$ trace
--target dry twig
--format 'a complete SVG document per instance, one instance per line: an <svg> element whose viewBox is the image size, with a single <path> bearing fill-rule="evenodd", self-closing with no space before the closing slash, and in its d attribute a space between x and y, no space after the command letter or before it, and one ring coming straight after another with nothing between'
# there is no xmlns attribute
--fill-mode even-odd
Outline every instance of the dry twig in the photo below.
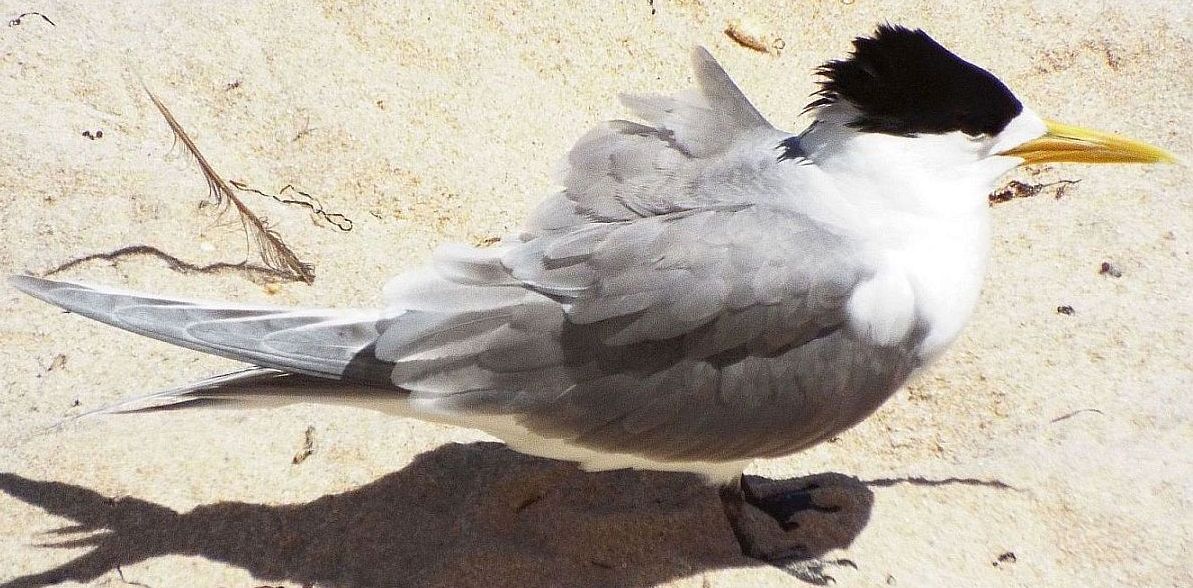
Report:
<svg viewBox="0 0 1193 588"><path fill-rule="evenodd" d="M1029 184L1016 180L1012 180L1002 189L990 194L988 200L991 206L1009 201L1013 199L1034 197L1039 194L1046 188L1055 186L1054 198L1058 200L1063 197L1070 186L1077 184L1081 180L1062 180L1046 183Z"/></svg>
<svg viewBox="0 0 1193 588"><path fill-rule="evenodd" d="M270 194L249 186L245 183L230 179L229 183L238 190L250 192L270 198L280 203L290 205L296 205L308 208L315 215L323 219L341 231L346 232L351 231L354 224L352 220L342 214L333 212L327 212L322 203L313 196L296 188L291 184L287 184L279 190L278 194ZM302 197L304 199L286 198L282 197L288 190Z"/></svg>
<svg viewBox="0 0 1193 588"><path fill-rule="evenodd" d="M42 277L48 277L88 262L96 260L115 262L125 258L147 256L154 257L166 262L170 269L182 273L195 273L214 274L233 271L239 273L246 274L255 281L262 282L279 279L293 279L294 275L278 269L245 262L234 263L220 262L204 265L197 265L178 258L152 246L146 245L130 245L106 252L90 254L74 258L41 273Z"/></svg>
<svg viewBox="0 0 1193 588"><path fill-rule="evenodd" d="M315 280L311 265L301 261L276 232L271 229L240 200L226 181L217 173L200 152L193 141L162 102L153 93L146 91L167 122L177 139L183 143L189 153L194 157L206 180L210 192L217 205L226 207L229 203L236 209L247 236L255 240L258 246L260 256L265 265L293 278L309 284Z"/></svg>

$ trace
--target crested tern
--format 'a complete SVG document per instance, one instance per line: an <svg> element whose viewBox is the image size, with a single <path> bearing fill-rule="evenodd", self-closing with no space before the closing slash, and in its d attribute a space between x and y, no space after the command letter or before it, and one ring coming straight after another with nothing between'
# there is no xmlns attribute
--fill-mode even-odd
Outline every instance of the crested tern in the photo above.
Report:
<svg viewBox="0 0 1193 588"><path fill-rule="evenodd" d="M628 95L621 100L642 121L612 120L582 136L567 156L561 190L545 199L518 233L491 247L444 246L423 270L394 277L384 288L385 307L377 310L306 310L191 301L24 276L9 279L17 289L67 310L142 335L251 364L250 368L139 398L104 411L127 412L219 404L248 407L305 402L345 404L487 431L524 453L577 462L587 470L634 468L700 473L719 486L729 520L746 555L759 555L740 516L749 503L783 524L804 501L757 496L740 476L752 459L790 455L825 441L864 419L957 339L978 299L991 242L988 196L1000 176L1027 162L1171 162L1168 153L1137 141L1045 120L1028 108L995 76L950 52L922 31L882 24L871 36L855 39L850 55L819 67L820 87L807 109L814 121L800 134L779 130L765 119L706 50L692 52L697 91L675 96Z"/></svg>

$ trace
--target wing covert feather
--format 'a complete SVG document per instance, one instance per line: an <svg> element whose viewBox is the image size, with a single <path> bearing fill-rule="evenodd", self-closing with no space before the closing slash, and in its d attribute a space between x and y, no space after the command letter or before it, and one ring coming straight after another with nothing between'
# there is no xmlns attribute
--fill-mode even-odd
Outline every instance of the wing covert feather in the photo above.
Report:
<svg viewBox="0 0 1193 588"><path fill-rule="evenodd" d="M702 48L693 55L700 92L682 97L630 96L624 100L647 124L613 120L581 138L569 155L562 190L540 205L521 234L489 249L441 249L430 272L398 278L387 288L387 302L406 311L384 324L376 349L380 359L394 363L393 381L444 414L510 416L532 433L586 447L670 461L699 460L725 461L786 454L825 439L867 415L897 388L918 364L908 344L875 349L845 328L847 297L872 267L858 243L801 213L779 171L775 147L786 135L772 128Z"/></svg>

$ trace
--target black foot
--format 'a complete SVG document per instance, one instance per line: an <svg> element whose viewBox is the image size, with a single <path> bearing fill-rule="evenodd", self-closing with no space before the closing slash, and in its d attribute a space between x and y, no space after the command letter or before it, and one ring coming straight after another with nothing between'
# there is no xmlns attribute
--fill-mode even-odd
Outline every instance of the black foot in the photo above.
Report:
<svg viewBox="0 0 1193 588"><path fill-rule="evenodd" d="M799 523L793 520L796 514L809 511L827 513L839 512L840 507L834 506L825 507L817 505L813 500L813 492L819 488L818 484L812 483L801 488L764 495L759 495L743 476L739 483L742 495L746 503L751 504L772 517L784 531L789 531L798 527Z"/></svg>
<svg viewBox="0 0 1193 588"><path fill-rule="evenodd" d="M767 493L759 493L744 480L721 488L720 495L724 511L744 555L768 563L801 580L814 585L827 585L836 581L826 572L828 568L846 566L856 568L855 563L847 559L823 560L816 556L824 552L820 549L813 551L798 537L789 533L799 527L797 514L809 512L832 513L840 511L841 507L817 505L812 496L819 486L813 483L798 489ZM814 543L818 542L816 537L809 537Z"/></svg>

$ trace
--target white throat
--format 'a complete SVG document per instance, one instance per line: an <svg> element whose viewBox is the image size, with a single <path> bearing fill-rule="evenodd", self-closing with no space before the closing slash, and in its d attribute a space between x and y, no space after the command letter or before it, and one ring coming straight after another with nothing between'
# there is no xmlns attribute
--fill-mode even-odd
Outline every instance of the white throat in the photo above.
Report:
<svg viewBox="0 0 1193 588"><path fill-rule="evenodd" d="M919 328L924 336L917 350L925 362L937 356L958 336L977 303L990 249L990 223L987 199L998 178L1020 162L1015 158L991 156L1004 142L1024 140L1043 132L1037 116L1025 111L1022 123L1010 126L997 137L973 138L959 132L909 137L862 132L839 123L836 115L847 116L840 105L836 111L818 113L818 121L801 135L800 145L837 194L857 211L852 228L867 244L875 263L874 276L855 290L849 302L850 328L877 344L898 344Z"/></svg>

